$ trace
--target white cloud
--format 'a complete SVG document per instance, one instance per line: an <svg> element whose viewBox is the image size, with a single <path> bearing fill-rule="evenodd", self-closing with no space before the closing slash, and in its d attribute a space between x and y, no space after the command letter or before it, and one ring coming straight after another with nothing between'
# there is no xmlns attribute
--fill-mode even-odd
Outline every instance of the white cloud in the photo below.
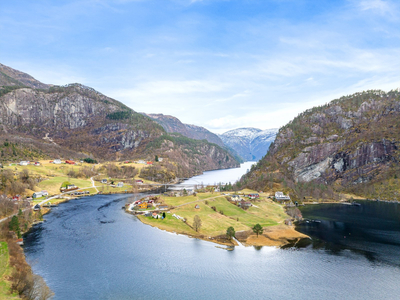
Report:
<svg viewBox="0 0 400 300"><path fill-rule="evenodd" d="M369 10L382 14L392 13L394 9L391 4L390 2L381 0L364 0L359 3L359 6L361 10L365 11Z"/></svg>

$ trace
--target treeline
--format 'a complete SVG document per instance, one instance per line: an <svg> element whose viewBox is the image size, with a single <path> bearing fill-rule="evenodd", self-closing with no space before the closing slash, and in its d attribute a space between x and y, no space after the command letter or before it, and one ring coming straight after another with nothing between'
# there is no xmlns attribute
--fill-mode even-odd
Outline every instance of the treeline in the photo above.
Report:
<svg viewBox="0 0 400 300"><path fill-rule="evenodd" d="M0 215L3 216L15 215L4 222L0 223L0 240L6 242L8 246L9 264L12 269L10 276L8 278L11 284L11 293L16 293L23 299L33 300L42 299L48 299L54 295L40 276L33 274L30 266L26 263L22 248L16 243L16 239L21 237L22 233L28 230L33 222L42 219L42 215L40 211L35 212L30 209L30 204L27 202L18 202L19 204L15 205L16 202L11 200L2 193L0 196Z"/></svg>
<svg viewBox="0 0 400 300"><path fill-rule="evenodd" d="M156 164L158 165L154 165L144 168L142 168L139 175L141 178L157 182L163 183L167 183L171 182L176 179L175 178L180 176L176 176L178 172L178 167L170 163L163 163L162 165Z"/></svg>
<svg viewBox="0 0 400 300"><path fill-rule="evenodd" d="M114 163L109 163L104 165L95 172L98 173L102 173L107 175L105 176L112 178L131 179L135 177L138 173L138 171L135 167L131 166L118 166Z"/></svg>
<svg viewBox="0 0 400 300"><path fill-rule="evenodd" d="M11 169L5 169L1 168L0 171L0 191L13 196L24 193L27 188L33 190L38 182L37 178L32 177L28 170L26 168L20 172L15 174Z"/></svg>

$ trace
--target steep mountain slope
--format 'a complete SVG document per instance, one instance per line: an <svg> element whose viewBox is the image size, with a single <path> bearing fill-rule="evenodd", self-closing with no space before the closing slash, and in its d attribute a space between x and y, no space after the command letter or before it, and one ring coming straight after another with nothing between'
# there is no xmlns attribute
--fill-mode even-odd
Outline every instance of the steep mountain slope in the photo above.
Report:
<svg viewBox="0 0 400 300"><path fill-rule="evenodd" d="M262 158L267 152L271 143L273 142L278 131L278 129L269 129L262 131L261 129L253 128L239 128L223 133L220 137L224 143L233 149L244 159L249 161L252 160L258 160Z"/></svg>
<svg viewBox="0 0 400 300"><path fill-rule="evenodd" d="M268 154L244 179L249 186L267 187L267 180L254 180L258 177L269 178L272 172L279 170L287 180L292 180L304 185L311 184L319 184L331 186L337 191L345 190L372 197L388 197L394 199L398 198L398 187L397 178L400 174L400 153L399 149L400 137L400 92L397 90L386 93L382 91L370 91L359 93L332 101L328 104L320 107L315 107L302 113L288 124L280 129L275 141Z"/></svg>
<svg viewBox="0 0 400 300"><path fill-rule="evenodd" d="M204 139L210 142L218 145L224 147L223 141L215 134L202 127L194 125L186 124L182 123L178 118L168 115L158 114L144 114L146 115L154 120L158 123L169 133L178 133L182 135L193 139L200 140Z"/></svg>
<svg viewBox="0 0 400 300"><path fill-rule="evenodd" d="M168 135L161 126L146 116L137 113L123 104L81 84L72 84L65 86L53 86L46 89L37 89L25 86L2 86L0 97L0 132L3 137L12 136L22 136L38 140L44 140L76 152L82 152L100 159L118 160L128 158L139 158L154 159L155 154L167 158L171 158L171 162L179 164L178 170L186 174L198 173L205 170L237 166L235 159L222 149L205 141L200 141L194 146L191 140L176 142L175 138ZM9 84L13 79L16 83L25 78L20 72L7 67L7 76L11 79L2 84ZM164 141L172 142L169 149L164 148L161 152L154 141ZM200 163L196 170L188 170L192 167L189 162L195 155Z"/></svg>
<svg viewBox="0 0 400 300"><path fill-rule="evenodd" d="M39 81L38 81L31 76L27 74L11 68L0 63L0 86L4 87L5 86L23 86L32 88L43 89L48 89L50 86Z"/></svg>

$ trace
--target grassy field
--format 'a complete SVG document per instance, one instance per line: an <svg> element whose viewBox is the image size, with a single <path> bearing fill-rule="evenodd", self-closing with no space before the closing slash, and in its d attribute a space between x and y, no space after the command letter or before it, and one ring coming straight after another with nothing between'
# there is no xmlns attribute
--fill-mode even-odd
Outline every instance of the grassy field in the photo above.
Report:
<svg viewBox="0 0 400 300"><path fill-rule="evenodd" d="M287 218L282 206L264 197L260 200L252 201L253 206L246 210L244 210L235 205L228 202L226 198L218 193L199 193L195 196L177 197L161 197L166 204L175 208L171 209L164 220L140 216L139 218L145 223L165 230L192 235L200 234L210 236L217 236L226 233L227 228L231 226L237 231L245 231L250 230L254 225L258 223L264 227L273 226L280 224ZM202 222L202 225L198 234L191 228L195 215L199 216ZM175 219L172 215L173 213L187 219L186 225L183 221ZM200 208L194 208L197 203ZM216 207L215 211L210 207Z"/></svg>
<svg viewBox="0 0 400 300"><path fill-rule="evenodd" d="M9 266L9 261L8 246L6 242L0 242L0 300L4 300L21 299L16 295L12 295L9 293L10 289L10 284L9 282L5 280L5 277L10 275L11 271L11 269Z"/></svg>
<svg viewBox="0 0 400 300"><path fill-rule="evenodd" d="M61 185L65 180L81 188L88 188L93 186L90 178L74 178L68 175L69 171L74 171L79 174L82 167L100 169L103 164L100 164L95 165L86 163L78 163L77 165L59 164L54 164L47 160L40 161L40 166L29 165L25 166L21 166L18 164L12 164L12 166L4 166L5 169L11 169L14 173L15 177L24 170L28 170L31 176L40 179L39 183L35 188L35 190L31 190L27 189L25 193L26 196L30 196L36 191L45 190L49 191L49 196L59 194ZM120 188L112 187L106 184L102 184L98 181L95 181L95 184L98 188L98 190L104 193L115 193L132 192L132 186L124 183L124 187ZM148 165L131 163L126 164L122 162L108 162L104 164L112 163L120 167L123 166L132 166L139 170L147 166ZM111 179L116 183L120 181L124 182L125 180L117 178ZM84 189L90 191L91 194L98 192L94 189ZM145 179L143 183L155 183ZM103 175L99 175L98 178L108 178ZM138 175L133 179L140 179Z"/></svg>

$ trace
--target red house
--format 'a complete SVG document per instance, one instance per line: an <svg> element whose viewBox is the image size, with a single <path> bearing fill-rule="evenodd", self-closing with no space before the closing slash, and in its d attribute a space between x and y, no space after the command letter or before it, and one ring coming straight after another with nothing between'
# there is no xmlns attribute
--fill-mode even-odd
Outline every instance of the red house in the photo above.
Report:
<svg viewBox="0 0 400 300"><path fill-rule="evenodd" d="M64 161L68 164L74 165L76 163L74 161L70 160L68 160Z"/></svg>

